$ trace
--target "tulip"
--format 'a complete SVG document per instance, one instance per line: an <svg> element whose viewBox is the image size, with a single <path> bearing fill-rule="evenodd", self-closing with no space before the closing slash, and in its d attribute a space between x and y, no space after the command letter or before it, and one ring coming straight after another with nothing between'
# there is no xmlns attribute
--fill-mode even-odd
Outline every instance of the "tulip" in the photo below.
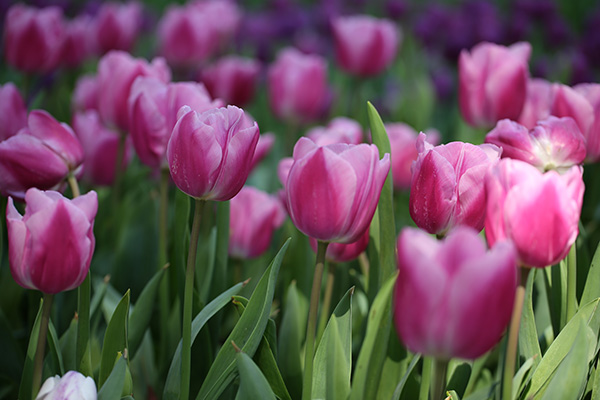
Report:
<svg viewBox="0 0 600 400"><path fill-rule="evenodd" d="M117 50L130 51L140 31L142 23L142 8L140 4L135 2L131 2L123 4L107 2L101 4L93 29L93 34L95 38L95 46L99 54L104 54L111 50Z"/></svg>
<svg viewBox="0 0 600 400"><path fill-rule="evenodd" d="M190 3L190 9L204 16L209 25L209 29L213 31L215 43L215 50L220 51L230 42L237 32L242 20L242 14L240 9L236 2L231 0L214 0L205 2L199 1Z"/></svg>
<svg viewBox="0 0 600 400"><path fill-rule="evenodd" d="M187 105L199 113L221 106L221 101L213 101L202 84L187 82L172 83L168 84L154 77L137 77L132 86L128 100L130 125L130 130L136 151L141 161L148 166L155 168L167 163L165 157L168 140L177 121L177 113L182 106Z"/></svg>
<svg viewBox="0 0 600 400"><path fill-rule="evenodd" d="M115 169L119 143L119 137L118 133L102 125L99 116L95 110L90 110L85 112L81 112L74 115L72 124L74 130L81 142L85 156L85 161L83 167L83 178L96 185L112 185L115 179ZM124 169L131 157L130 147L126 147L122 168Z"/></svg>
<svg viewBox="0 0 600 400"><path fill-rule="evenodd" d="M553 85L544 79L534 78L528 80L527 87L527 94L523 109L519 117L518 122L522 125L529 129L533 129L539 120L543 120L550 116L550 109L552 104L553 92Z"/></svg>
<svg viewBox="0 0 600 400"><path fill-rule="evenodd" d="M186 106L179 111L180 116L174 128L167 147L167 158L172 178L180 190L196 199L225 201L230 199L238 193L247 179L259 136L258 125L245 119L243 110L233 106L210 110L201 114Z"/></svg>
<svg viewBox="0 0 600 400"><path fill-rule="evenodd" d="M325 258L332 263L340 263L352 261L357 258L360 254L366 250L370 239L369 233L369 229L367 228L357 241L350 243L330 243L327 248ZM316 252L318 247L317 239L309 238L309 242L312 250Z"/></svg>
<svg viewBox="0 0 600 400"><path fill-rule="evenodd" d="M316 127L309 130L305 135L319 146L323 146L335 143L357 144L361 143L363 134L361 125L357 121L344 117L337 117L330 121L330 123L325 127Z"/></svg>
<svg viewBox="0 0 600 400"><path fill-rule="evenodd" d="M228 56L221 59L204 70L202 74L202 80L213 97L223 99L226 103L241 107L247 104L254 96L257 78L260 71L260 63L253 59L249 59L236 56Z"/></svg>
<svg viewBox="0 0 600 400"><path fill-rule="evenodd" d="M488 43L481 43L475 46L470 53L465 50L461 52L459 60L459 100L461 112L466 122L477 127L488 127L505 118L517 120L524 106L527 92L528 70L528 61L531 51L530 43L520 42L509 47Z"/></svg>
<svg viewBox="0 0 600 400"><path fill-rule="evenodd" d="M400 39L400 33L397 27L392 21L385 19L379 19L364 15L345 17L337 17L332 24L332 28L335 44L336 61L343 70L354 75L365 77L379 74L393 63L398 51Z"/></svg>
<svg viewBox="0 0 600 400"><path fill-rule="evenodd" d="M17 88L11 81L2 86L0 84L0 141L5 140L14 135L21 129L27 125L27 109L22 97Z"/></svg>
<svg viewBox="0 0 600 400"><path fill-rule="evenodd" d="M29 188L49 189L58 187L69 174L77 175L84 158L84 153L81 144L72 130L67 124L57 122L48 112L40 110L33 110L28 117L28 126L15 135L0 143L0 193L22 199Z"/></svg>
<svg viewBox="0 0 600 400"><path fill-rule="evenodd" d="M297 123L312 121L324 115L328 109L331 97L330 89L327 83L327 65L325 59L316 55L306 55L288 47L279 53L276 60L271 66L268 73L268 92L271 108L277 117Z"/></svg>
<svg viewBox="0 0 600 400"><path fill-rule="evenodd" d="M564 258L577 237L584 189L581 166L573 166L562 174L553 170L543 173L533 166L520 160L503 159L489 172L485 185L488 206L485 222L485 228L488 241L492 246L503 239L511 239L516 247L520 264L531 267L545 267L556 263Z"/></svg>
<svg viewBox="0 0 600 400"><path fill-rule="evenodd" d="M307 138L300 138L294 148L293 157L294 161L290 169L285 186L287 206L290 216L296 227L305 234L322 242L352 243L358 240L370 224L378 202L381 190L390 168L389 154L384 155L383 159L379 160L379 151L375 145L359 144L360 145L336 144L320 147Z"/></svg>
<svg viewBox="0 0 600 400"><path fill-rule="evenodd" d="M403 123L388 123L385 126L389 139L392 153L392 164L391 164L393 183L394 187L398 190L403 190L410 189L412 176L412 164L417 158L418 154L416 145L418 134L411 126ZM439 133L434 130L428 130L426 136L427 142L436 146L439 142Z"/></svg>
<svg viewBox="0 0 600 400"><path fill-rule="evenodd" d="M278 199L264 192L246 185L230 202L230 219L229 256L244 259L258 257L267 250L271 242L273 232L283 224L285 213Z"/></svg>
<svg viewBox="0 0 600 400"><path fill-rule="evenodd" d="M260 135L253 158L250 169L253 170L267 155L270 151L274 144L275 140L275 134L268 132Z"/></svg>
<svg viewBox="0 0 600 400"><path fill-rule="evenodd" d="M166 83L170 80L170 72L163 58L155 58L150 65L146 60L134 58L127 53L120 51L111 51L99 60L97 81L98 87L98 104L99 112L105 124L113 126L123 131L129 130L129 117L127 104L132 84L138 76L152 76Z"/></svg>
<svg viewBox="0 0 600 400"><path fill-rule="evenodd" d="M572 88L565 85L556 84L554 87L554 95L551 110L551 114L559 117L570 117L574 119L586 139L587 161L594 162L600 160L600 84L583 84L577 85Z"/></svg>
<svg viewBox="0 0 600 400"><path fill-rule="evenodd" d="M398 239L398 261L399 277L396 282L394 301L394 318L397 331L402 341L410 351L436 357L437 359L448 360L455 357L474 360L490 350L500 339L510 320L517 282L515 249L509 241L499 242L487 252L484 242L473 229L466 227L457 227L441 242L415 228L404 228Z"/></svg>
<svg viewBox="0 0 600 400"><path fill-rule="evenodd" d="M96 193L92 191L71 201L55 191L43 191L33 188L28 190L25 196L26 206L24 216L20 215L14 205L12 197L8 201L6 215L9 246L9 258L11 273L16 282L24 288L38 290L48 294L53 294L73 289L79 286L87 275L94 249L95 241L93 233L93 226L98 204Z"/></svg>
<svg viewBox="0 0 600 400"><path fill-rule="evenodd" d="M572 166L583 163L586 153L585 140L574 120L568 117L562 118L550 117L546 120L540 121L533 130L529 131L523 125L506 119L498 122L496 126L486 137L485 141L503 148L502 157L522 160L538 168L543 172L552 169L564 172Z"/></svg>
<svg viewBox="0 0 600 400"><path fill-rule="evenodd" d="M483 227L486 207L483 181L489 168L495 164L499 158L501 150L494 145L486 144L476 146L468 143L454 142L434 147L425 141L425 135L421 132L417 140L418 157L413 166L409 204L410 215L417 226L432 234L443 235L454 226L461 225L466 225L480 231Z"/></svg>
<svg viewBox="0 0 600 400"><path fill-rule="evenodd" d="M66 67L74 68L79 66L89 57L93 50L93 46L91 40L89 32L89 27L91 23L91 18L87 15L81 15L65 24L65 38L62 46L61 55L61 61Z"/></svg>
<svg viewBox="0 0 600 400"><path fill-rule="evenodd" d="M65 33L62 10L57 7L48 7L39 9L21 4L15 4L8 11L5 18L4 55L8 63L21 71L29 73L38 72L48 72L56 68L60 61L61 52Z"/></svg>
<svg viewBox="0 0 600 400"><path fill-rule="evenodd" d="M74 91L72 97L72 109L76 111L97 110L98 108L98 78L94 75L82 75L77 79Z"/></svg>
<svg viewBox="0 0 600 400"><path fill-rule="evenodd" d="M88 400L97 400L97 395L96 386L94 381L91 377L87 377L76 371L68 371L62 378L57 375L53 377L49 377L42 386L35 400L65 400L69 399Z"/></svg>

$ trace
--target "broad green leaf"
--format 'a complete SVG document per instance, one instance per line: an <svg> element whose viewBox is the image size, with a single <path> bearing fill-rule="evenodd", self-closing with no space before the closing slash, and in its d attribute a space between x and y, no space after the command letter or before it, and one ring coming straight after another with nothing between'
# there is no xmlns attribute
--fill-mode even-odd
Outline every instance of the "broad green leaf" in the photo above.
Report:
<svg viewBox="0 0 600 400"><path fill-rule="evenodd" d="M365 271L369 273L365 278L365 286L367 289L367 293L370 305L373 303L375 298L379 292L382 270L380 262L380 255L381 251L379 210L377 208L370 225L369 234L369 241L367 251L369 264L369 268Z"/></svg>
<svg viewBox="0 0 600 400"><path fill-rule="evenodd" d="M76 353L76 365L78 371L87 376L91 376L93 372L92 370L90 350L89 340L90 336L90 307L91 285L91 274L88 272L87 276L77 290L78 292L78 319L77 330Z"/></svg>
<svg viewBox="0 0 600 400"><path fill-rule="evenodd" d="M215 295L222 292L225 288L225 284L227 281L228 250L229 236L229 228L230 208L229 201L219 201L217 204L217 213L216 220L217 234L215 254L215 261L212 284L210 294L214 296Z"/></svg>
<svg viewBox="0 0 600 400"><path fill-rule="evenodd" d="M280 372L270 344L265 335L263 337L254 357L257 363L268 382L271 388L277 397L283 400L292 400ZM272 322L271 318L268 322Z"/></svg>
<svg viewBox="0 0 600 400"><path fill-rule="evenodd" d="M392 398L394 392L398 381L398 377L403 376L412 357L407 351L401 342L392 323L388 337L387 349L381 370L381 374L377 390L377 398Z"/></svg>
<svg viewBox="0 0 600 400"><path fill-rule="evenodd" d="M63 334L59 340L59 344L65 369L67 371L76 369L75 364L75 349L72 343L76 343L77 333L77 319L73 318L70 323L69 327Z"/></svg>
<svg viewBox="0 0 600 400"><path fill-rule="evenodd" d="M600 370L599 372L600 364L600 357L596 363L596 367L593 384L592 392L591 396L591 400L600 400Z"/></svg>
<svg viewBox="0 0 600 400"><path fill-rule="evenodd" d="M236 354L236 363L240 378L240 384L236 399L243 400L261 399L268 400L270 399L275 400L275 396L267 380L258 367L248 355L241 351Z"/></svg>
<svg viewBox="0 0 600 400"><path fill-rule="evenodd" d="M488 359L490 355L490 352L489 351L474 361L471 368L471 374L467 386L463 395L466 396L470 395L474 388L479 378L480 374Z"/></svg>
<svg viewBox="0 0 600 400"><path fill-rule="evenodd" d="M65 372L62 356L60 349L59 340L56 330L51 320L50 319L48 329L48 336L47 340L48 348L48 354L46 357L51 359L54 365L57 370L51 372L57 373L61 376L65 374L66 370Z"/></svg>
<svg viewBox="0 0 600 400"><path fill-rule="evenodd" d="M165 268L161 268L146 285L142 291L133 309L129 318L129 359L133 358L142 340L144 333L150 322L153 314L156 295L161 281L165 273Z"/></svg>
<svg viewBox="0 0 600 400"><path fill-rule="evenodd" d="M513 378L512 389L512 399L517 399L519 394L524 388L527 383L527 379L525 379L531 372L533 366L537 364L535 359L540 357L538 356L534 356L528 359L523 363Z"/></svg>
<svg viewBox="0 0 600 400"><path fill-rule="evenodd" d="M352 360L352 296L355 288L350 288L336 307L328 322L315 354L312 385L312 399L330 399L347 398L350 393L350 379Z"/></svg>
<svg viewBox="0 0 600 400"><path fill-rule="evenodd" d="M397 276L397 273L385 282L375 299L370 309L367 324L366 333L358 357L353 377L350 400L358 400L376 397L380 377L387 351L388 339L390 335L392 322L392 315L391 308L393 291Z"/></svg>
<svg viewBox="0 0 600 400"><path fill-rule="evenodd" d="M413 371L418 362L421 358L421 356L417 354L418 355L414 355L405 373L398 384L393 394L392 400L399 400L402 394L404 388L409 377Z"/></svg>
<svg viewBox="0 0 600 400"><path fill-rule="evenodd" d="M592 260L586 281L580 304L586 304L599 297L600 297L600 243L599 243Z"/></svg>
<svg viewBox="0 0 600 400"><path fill-rule="evenodd" d="M98 400L119 400L121 397L125 381L126 371L126 361L124 357L120 357L114 365L105 383L101 388L98 393Z"/></svg>
<svg viewBox="0 0 600 400"><path fill-rule="evenodd" d="M243 288L244 283L239 283L218 296L201 310L196 316L192 322L191 344L193 344L197 336L208 320L225 306L231 302L231 298ZM179 399L180 392L181 372L181 359L182 341L180 340L172 360L166 381L163 394L163 399Z"/></svg>
<svg viewBox="0 0 600 400"><path fill-rule="evenodd" d="M520 356L526 360L532 359L534 370L541 358L541 351L536 327L536 323L533 308L533 293L535 277L537 271L534 267L529 273L528 279L526 285L526 289L518 339ZM515 387L513 384L513 390Z"/></svg>
<svg viewBox="0 0 600 400"><path fill-rule="evenodd" d="M248 356L253 356L261 340L269 318L274 293L278 274L282 260L289 243L288 239L273 260L256 287L242 316L227 339L225 343L235 342ZM233 380L236 374L235 361L235 349L231 346L223 346L217 355L198 394L197 399L210 399L217 398Z"/></svg>
<svg viewBox="0 0 600 400"><path fill-rule="evenodd" d="M128 290L122 298L114 311L106 329L103 343L100 368L98 380L98 387L102 387L113 369L116 360L119 354L124 352L128 348L127 335L128 326L127 328L129 309L130 292Z"/></svg>
<svg viewBox="0 0 600 400"><path fill-rule="evenodd" d="M453 390L451 390L447 392L447 396L448 395L450 400L461 400L460 396Z"/></svg>
<svg viewBox="0 0 600 400"><path fill-rule="evenodd" d="M454 390L460 393L464 393L470 376L472 368L470 363L462 360L454 359L449 361L447 372L447 383L446 388Z"/></svg>
<svg viewBox="0 0 600 400"><path fill-rule="evenodd" d="M34 360L37 347L37 343L39 334L42 310L43 298L40 302L39 309L33 326L31 332L25 361L21 378L19 393L19 399L24 400L33 399L33 378Z"/></svg>

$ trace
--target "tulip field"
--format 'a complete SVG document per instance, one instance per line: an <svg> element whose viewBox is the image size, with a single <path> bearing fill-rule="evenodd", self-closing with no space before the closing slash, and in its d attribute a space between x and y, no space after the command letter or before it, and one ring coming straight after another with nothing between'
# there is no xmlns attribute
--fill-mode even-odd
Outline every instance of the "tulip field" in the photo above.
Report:
<svg viewBox="0 0 600 400"><path fill-rule="evenodd" d="M600 400L600 102L600 5L560 0L369 1L215 0L116 2L42 0L0 5L0 211L0 383L0 400L210 400L214 399L347 400Z"/></svg>

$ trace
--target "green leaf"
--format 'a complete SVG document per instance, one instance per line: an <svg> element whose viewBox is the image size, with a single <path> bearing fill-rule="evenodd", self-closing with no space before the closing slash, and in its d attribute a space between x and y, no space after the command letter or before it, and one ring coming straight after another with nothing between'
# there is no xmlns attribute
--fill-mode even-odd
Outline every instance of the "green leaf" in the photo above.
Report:
<svg viewBox="0 0 600 400"><path fill-rule="evenodd" d="M284 382L278 367L270 344L265 335L263 337L254 357L258 365L263 373L275 395L282 400L292 400ZM268 322L272 322L271 318Z"/></svg>
<svg viewBox="0 0 600 400"><path fill-rule="evenodd" d="M201 310L196 316L192 322L192 327L191 344L193 344L197 336L208 320L225 306L231 302L231 297L240 292L245 283L238 283L218 296ZM181 369L181 359L182 341L180 340L172 360L166 381L163 394L163 399L179 399L180 395Z"/></svg>
<svg viewBox="0 0 600 400"><path fill-rule="evenodd" d="M531 269L526 285L526 289L520 326L519 334L518 338L519 346L518 345L520 355L526 360L531 359L533 360L533 370L541 360L541 351L536 327L536 323L533 308L533 290L537 269ZM513 384L513 390L515 387Z"/></svg>
<svg viewBox="0 0 600 400"><path fill-rule="evenodd" d="M589 270L585 285L580 304L586 304L599 297L600 297L600 243L599 243L592 260Z"/></svg>
<svg viewBox="0 0 600 400"><path fill-rule="evenodd" d="M591 400L600 400L600 370L599 372L600 364L600 357L596 363L596 367L593 384L592 392L591 396Z"/></svg>
<svg viewBox="0 0 600 400"><path fill-rule="evenodd" d="M119 353L123 353L128 347L127 338L127 326L129 309L130 291L128 290L118 304L114 311L106 329L103 343L100 368L98 380L98 385L101 389L112 370Z"/></svg>
<svg viewBox="0 0 600 400"><path fill-rule="evenodd" d="M448 396L449 396L450 400L459 400L461 399L459 395L453 390L451 390L447 392Z"/></svg>
<svg viewBox="0 0 600 400"><path fill-rule="evenodd" d="M266 400L270 399L275 400L275 396L267 380L258 367L248 355L241 351L236 354L236 363L240 378L240 385L236 399L243 400L265 399Z"/></svg>
<svg viewBox="0 0 600 400"><path fill-rule="evenodd" d="M88 272L87 276L77 290L78 296L78 319L77 330L76 353L76 365L78 371L87 376L91 376L93 372L91 362L89 341L90 335L90 304L91 282L90 272Z"/></svg>
<svg viewBox="0 0 600 400"><path fill-rule="evenodd" d="M512 391L512 399L517 399L519 394L524 388L528 381L526 378L531 371L533 366L537 364L535 359L540 357L538 356L534 356L526 360L526 361L519 369L513 378Z"/></svg>
<svg viewBox="0 0 600 400"><path fill-rule="evenodd" d="M354 291L354 287L347 291L336 307L328 322L315 354L312 385L312 398L321 399L346 399L350 393L350 379L352 363L352 296Z"/></svg>
<svg viewBox="0 0 600 400"><path fill-rule="evenodd" d="M19 392L19 399L24 400L32 399L33 395L33 378L34 360L37 347L37 343L39 334L42 310L43 298L40 302L39 309L33 326L31 332L25 361L21 378L21 382Z"/></svg>
<svg viewBox="0 0 600 400"><path fill-rule="evenodd" d="M290 239L288 239L273 260L256 287L242 316L225 342L229 343L234 342L240 346L241 350L253 356L261 340L268 321L278 274L284 254L289 244ZM217 355L198 394L197 399L213 399L218 397L234 379L236 371L235 364L235 351L232 346L223 346Z"/></svg>
<svg viewBox="0 0 600 400"><path fill-rule="evenodd" d="M66 371L65 372L62 356L60 349L59 340L56 330L51 320L50 319L48 329L48 336L47 340L48 344L48 353L47 357L51 359L57 369L56 373L59 373L60 376L64 375Z"/></svg>
<svg viewBox="0 0 600 400"><path fill-rule="evenodd" d="M73 318L70 324L68 329L64 332L59 341L60 348L65 369L67 371L76 369L75 364L75 349L72 343L76 343L77 333L77 319Z"/></svg>
<svg viewBox="0 0 600 400"><path fill-rule="evenodd" d="M386 356L388 344L388 339L390 335L392 324L391 299L397 276L397 273L385 282L375 299L370 310L367 325L366 332L358 358L353 377L352 388L350 400L359 400L367 398L376 398L379 380Z"/></svg>
<svg viewBox="0 0 600 400"><path fill-rule="evenodd" d="M126 369L126 361L124 357L120 357L114 365L104 385L103 385L98 393L98 400L120 400L122 392L125 381Z"/></svg>
<svg viewBox="0 0 600 400"><path fill-rule="evenodd" d="M398 384L393 394L392 400L399 400L402 394L404 388L408 379L418 362L421 358L421 356L417 354L418 355L414 355L405 373Z"/></svg>
<svg viewBox="0 0 600 400"><path fill-rule="evenodd" d="M133 309L129 318L129 359L133 358L143 338L143 336L152 318L156 295L161 281L165 273L165 268L161 268L146 285L142 291Z"/></svg>

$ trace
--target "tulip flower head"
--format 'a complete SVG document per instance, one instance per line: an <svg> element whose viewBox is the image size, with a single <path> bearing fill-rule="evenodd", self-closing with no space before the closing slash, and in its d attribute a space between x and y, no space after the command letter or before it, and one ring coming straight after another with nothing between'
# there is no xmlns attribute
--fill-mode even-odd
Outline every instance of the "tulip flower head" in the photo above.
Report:
<svg viewBox="0 0 600 400"><path fill-rule="evenodd" d="M307 132L306 136L318 145L323 146L335 143L360 144L362 140L363 134L361 125L356 121L352 119L344 117L337 117L330 121L326 127L318 126L311 129Z"/></svg>
<svg viewBox="0 0 600 400"><path fill-rule="evenodd" d="M71 201L55 191L43 191L33 188L28 190L25 196L26 206L24 216L20 215L13 203L13 199L9 197L6 213L9 247L9 262L12 275L16 282L24 288L38 290L44 293L54 294L73 289L79 286L87 275L94 250L95 242L93 227L98 205L96 192L92 191Z"/></svg>
<svg viewBox="0 0 600 400"><path fill-rule="evenodd" d="M87 377L76 371L69 371L61 377L57 375L53 377L49 377L42 386L35 400L68 400L72 399L83 400L97 400L97 395L96 386L94 381L91 377Z"/></svg>
<svg viewBox="0 0 600 400"><path fill-rule="evenodd" d="M13 83L10 82L0 87L0 141L7 139L15 134L27 125L27 109L23 99L17 88Z"/></svg>
<svg viewBox="0 0 600 400"><path fill-rule="evenodd" d="M260 71L260 64L257 60L234 56L228 56L222 58L215 63L206 68L202 73L202 81L206 86L211 95L216 98L220 98L229 104L242 107L252 100L254 96L257 79Z"/></svg>
<svg viewBox="0 0 600 400"><path fill-rule="evenodd" d="M131 51L134 43L142 27L143 10L140 4L136 2L129 2L124 4L111 2L102 2L93 27L93 34L95 42L95 47L99 54L104 54L111 50Z"/></svg>
<svg viewBox="0 0 600 400"><path fill-rule="evenodd" d="M488 251L483 240L471 227L456 227L443 241L439 241L420 230L413 228L404 228L398 239L398 262L399 276L397 280L394 298L394 316L397 331L402 341L410 351L446 360L453 358L476 359L491 349L500 339L510 320L517 283L516 255L513 245L508 241L499 242Z"/></svg>
<svg viewBox="0 0 600 400"><path fill-rule="evenodd" d="M303 137L294 145L293 161L285 184L287 207L290 216L296 227L306 235L323 242L351 243L357 241L369 226L376 208L382 188L390 168L389 154L384 155L383 159L379 160L379 151L375 145L359 144L360 145L334 144L320 147L309 139Z"/></svg>
<svg viewBox="0 0 600 400"><path fill-rule="evenodd" d="M533 129L538 121L546 119L550 116L550 110L552 105L554 89L553 88L553 84L543 79L535 78L530 78L527 83L527 93L525 103L518 119L519 123L529 129Z"/></svg>

